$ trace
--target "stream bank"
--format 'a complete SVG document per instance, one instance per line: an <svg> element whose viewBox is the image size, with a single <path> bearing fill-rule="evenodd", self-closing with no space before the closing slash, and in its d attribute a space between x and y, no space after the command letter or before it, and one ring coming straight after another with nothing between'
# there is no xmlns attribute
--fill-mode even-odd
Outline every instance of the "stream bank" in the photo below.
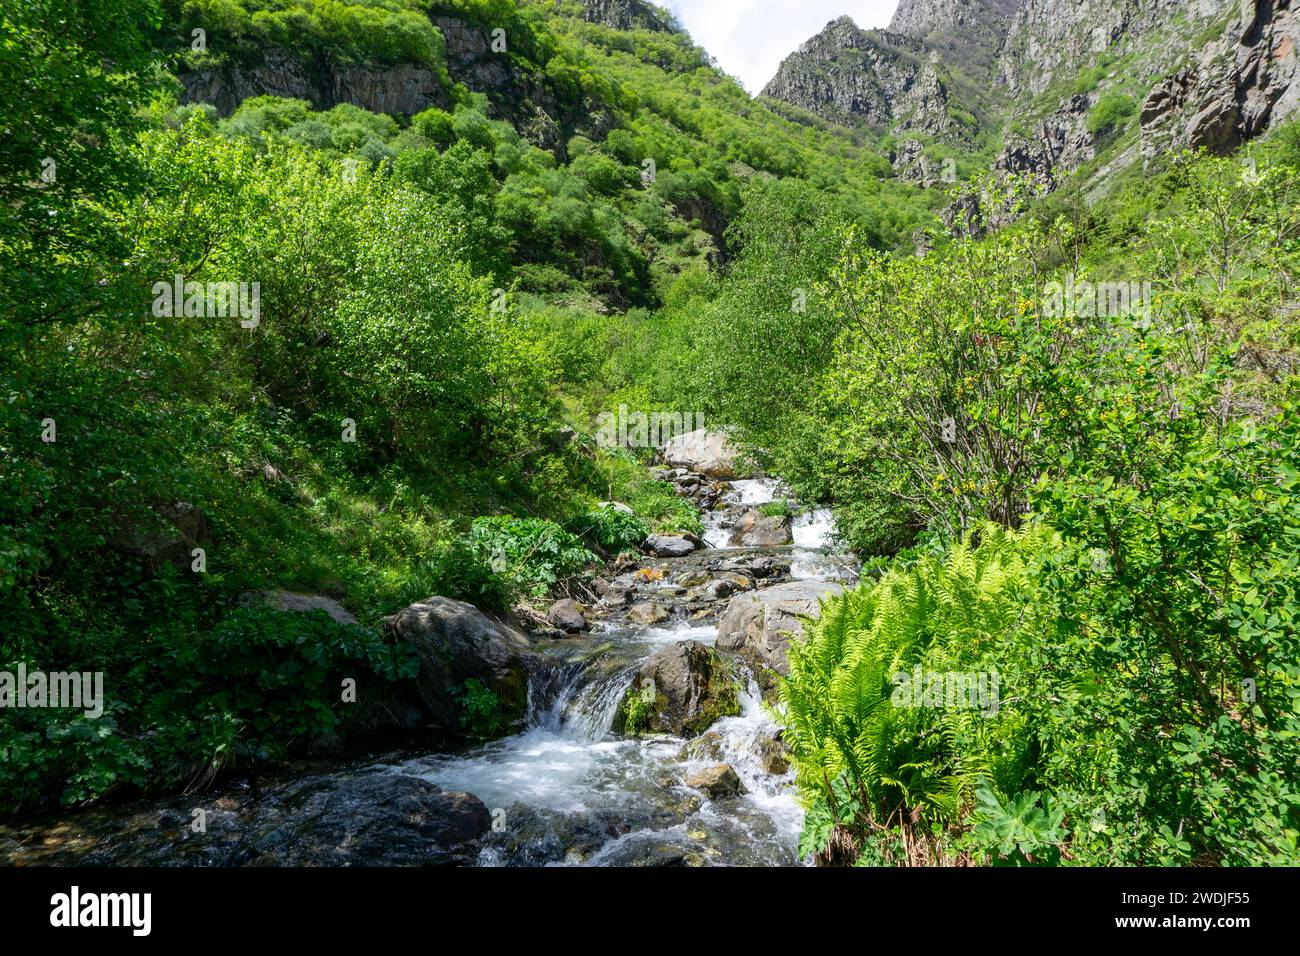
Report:
<svg viewBox="0 0 1300 956"><path fill-rule="evenodd" d="M470 643L491 628L495 664L508 669L516 658L527 663L519 731L499 739L433 751L405 750L370 759L292 766L255 782L231 782L206 792L122 806L100 806L58 819L0 828L0 858L12 864L212 865L796 865L802 818L777 724L763 704L784 664L784 647L801 614L816 613L819 598L857 579L852 562L832 552L829 511L763 515L758 506L789 497L776 478L723 481L679 465L658 472L701 508L705 534L656 544L652 554L618 563L590 581L596 602L564 608L571 631L547 622L525 636L460 603L435 598L397 614L444 642L450 629ZM649 699L651 733L625 734L630 693Z"/></svg>

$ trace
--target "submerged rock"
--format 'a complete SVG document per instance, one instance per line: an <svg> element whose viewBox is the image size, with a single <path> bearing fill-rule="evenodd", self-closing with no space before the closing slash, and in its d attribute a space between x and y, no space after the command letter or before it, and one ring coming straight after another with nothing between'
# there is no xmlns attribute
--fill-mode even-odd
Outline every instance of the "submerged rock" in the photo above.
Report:
<svg viewBox="0 0 1300 956"><path fill-rule="evenodd" d="M448 792L418 777L372 769L350 769L267 783L257 790L231 787L219 794L191 794L133 807L101 807L77 814L42 832L40 826L0 837L0 861L9 865L224 866L441 866L473 864L493 823L488 809L478 798L463 792ZM195 831L196 811L202 811L203 829Z"/></svg>
<svg viewBox="0 0 1300 956"><path fill-rule="evenodd" d="M445 866L472 864L478 853L480 839L492 828L489 810L477 797L464 793L449 793L421 779L393 774L370 774L353 778L315 777L290 785L267 820L258 817L255 803L246 826L248 836L236 853L238 862L283 866Z"/></svg>

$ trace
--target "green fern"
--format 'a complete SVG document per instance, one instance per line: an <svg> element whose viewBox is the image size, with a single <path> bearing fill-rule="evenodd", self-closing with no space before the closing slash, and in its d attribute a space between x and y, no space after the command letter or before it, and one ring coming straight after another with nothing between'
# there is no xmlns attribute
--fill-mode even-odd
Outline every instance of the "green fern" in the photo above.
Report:
<svg viewBox="0 0 1300 956"><path fill-rule="evenodd" d="M779 690L800 793L809 810L803 844L805 850L821 854L836 827L845 828L860 846L872 839L892 840L890 831L903 826L928 834L961 827L981 786L990 780L1016 793L1033 763L1023 715L1012 697L991 716L973 708L894 706L895 674L910 672L918 664L928 673L998 671L1002 680L1000 696L1006 698L1022 611L1026 605L1030 558L1052 542L1040 531L1017 533L986 525L950 547L942 556L927 556L908 569L890 571L875 583L827 600L819 620L806 628L806 638L791 645L789 674Z"/></svg>

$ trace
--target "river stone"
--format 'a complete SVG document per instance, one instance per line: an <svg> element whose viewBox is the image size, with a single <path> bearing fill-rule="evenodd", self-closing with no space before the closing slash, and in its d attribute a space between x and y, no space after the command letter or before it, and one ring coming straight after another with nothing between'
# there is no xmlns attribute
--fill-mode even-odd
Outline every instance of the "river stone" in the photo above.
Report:
<svg viewBox="0 0 1300 956"><path fill-rule="evenodd" d="M405 775L374 773L351 778L315 777L291 784L276 802L277 811L264 821L255 815L244 824L248 835L237 855L256 865L295 866L437 866L470 865L478 856L479 840L490 831L492 820L488 809L478 798L466 793L444 791L427 781Z"/></svg>
<svg viewBox="0 0 1300 956"><path fill-rule="evenodd" d="M696 550L696 545L685 536L671 535L651 535L646 539L645 548L657 557L682 557L691 553Z"/></svg>
<svg viewBox="0 0 1300 956"><path fill-rule="evenodd" d="M548 623L568 633L578 633L586 630L589 626L585 613L585 607L572 599L563 599L552 605L547 614Z"/></svg>
<svg viewBox="0 0 1300 956"><path fill-rule="evenodd" d="M761 766L766 773L777 776L783 775L788 771L790 766L788 749L784 743L776 738L768 735L760 735L753 743L753 748Z"/></svg>
<svg viewBox="0 0 1300 956"><path fill-rule="evenodd" d="M317 610L323 611L333 620L342 624L358 624L357 619L336 600L321 595L309 595L280 590L269 590L250 593L249 599L283 612L306 613Z"/></svg>
<svg viewBox="0 0 1300 956"><path fill-rule="evenodd" d="M625 617L629 623L650 626L665 620L669 617L668 611L660 604L653 602L640 602L631 607Z"/></svg>
<svg viewBox="0 0 1300 956"><path fill-rule="evenodd" d="M791 518L787 515L764 515L756 509L749 509L743 513L733 529L729 543L733 547L778 547L791 544L793 540Z"/></svg>
<svg viewBox="0 0 1300 956"><path fill-rule="evenodd" d="M654 702L650 709L646 730L690 738L702 733L718 718L739 715L740 709L731 664L714 650L696 641L681 641L662 648L644 662L621 702L615 716L614 731L624 733L628 699L635 695L645 695L653 688Z"/></svg>
<svg viewBox="0 0 1300 956"><path fill-rule="evenodd" d="M737 451L724 432L702 429L672 438L667 442L662 453L665 462L677 466L684 466L711 479L735 479L743 476L738 473Z"/></svg>
<svg viewBox="0 0 1300 956"><path fill-rule="evenodd" d="M700 736L686 742L679 752L678 758L682 760L706 760L714 762L720 762L724 759L723 742L722 735L715 731L708 731Z"/></svg>
<svg viewBox="0 0 1300 956"><path fill-rule="evenodd" d="M532 656L531 644L520 632L493 619L468 603L435 596L414 604L383 620L384 628L397 639L415 648L421 665L417 677L402 687L402 702L412 704L422 717L421 724L449 733L462 733L460 696L467 681L478 680L497 696L505 734L524 717L527 707L528 663Z"/></svg>
<svg viewBox="0 0 1300 956"><path fill-rule="evenodd" d="M718 764L688 776L684 782L686 786L704 793L712 800L738 796L747 791L733 768L727 764Z"/></svg>
<svg viewBox="0 0 1300 956"><path fill-rule="evenodd" d="M726 650L752 649L765 664L782 674L787 673L787 647L790 639L802 634L801 617L815 618L820 615L822 597L843 592L843 586L832 582L818 581L795 581L733 596L719 623L716 646Z"/></svg>

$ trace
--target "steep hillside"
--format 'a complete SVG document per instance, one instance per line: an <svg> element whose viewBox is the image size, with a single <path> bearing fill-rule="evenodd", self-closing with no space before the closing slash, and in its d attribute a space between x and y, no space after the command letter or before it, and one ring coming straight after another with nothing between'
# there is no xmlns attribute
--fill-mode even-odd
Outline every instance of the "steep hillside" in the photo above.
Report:
<svg viewBox="0 0 1300 956"><path fill-rule="evenodd" d="M899 176L928 181L944 152L928 136L1003 174L1025 174L1054 189L1078 172L1072 185L1094 196L1108 189L1117 174L1140 163L1145 169L1160 168L1178 149L1204 147L1222 155L1295 112L1300 93L1296 83L1297 13L1289 3L1270 0L1180 2L1176 0L988 0L975 4L936 0L903 0L888 31L860 31L848 20L835 21L784 62L764 93L840 122L865 122L917 139L891 154ZM955 136L951 119L966 109L975 126ZM980 145L998 143L996 155L981 154ZM896 34L912 41L902 56Z"/></svg>

